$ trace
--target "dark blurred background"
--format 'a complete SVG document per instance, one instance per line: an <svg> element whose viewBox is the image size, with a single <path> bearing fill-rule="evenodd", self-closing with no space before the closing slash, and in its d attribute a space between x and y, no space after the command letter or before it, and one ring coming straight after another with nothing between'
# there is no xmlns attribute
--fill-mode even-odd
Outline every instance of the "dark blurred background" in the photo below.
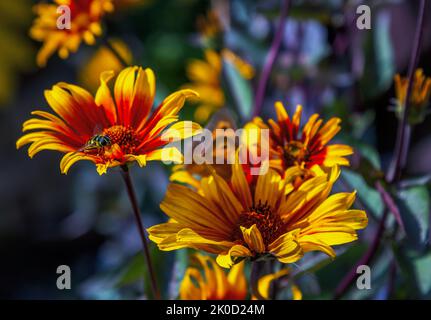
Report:
<svg viewBox="0 0 431 320"><path fill-rule="evenodd" d="M115 169L102 176L97 175L92 164L81 162L75 165L67 175L61 175L59 167L60 153L44 151L30 161L25 149L16 151L15 142L21 135L22 124L34 109L49 110L42 91L61 81L80 84L80 74L97 47L83 46L66 61L54 55L43 69L35 65L35 55L40 45L29 38L28 31L34 18L31 7L36 1L17 0L0 2L0 141L1 147L0 170L0 298L36 299L118 299L141 297L143 284L140 279L145 270L139 252L140 242L121 177ZM327 117L333 115L342 116L345 138L372 146L381 159L382 169L386 167L393 150L397 121L394 114L387 111L394 94L393 75L398 72L405 76L411 51L417 11L417 1L305 1L293 1L280 54L272 75L263 110L264 117L273 116L273 102L277 99L285 100L290 107L302 102L307 116L316 111ZM105 21L105 31L109 36L122 39L133 52L135 63L153 68L157 78L157 100L187 83L186 66L191 58L203 58L203 51L196 43L196 20L199 15L205 15L210 8L229 7L229 26L224 35L225 46L246 57L259 73L273 36L280 1L246 1L153 0L110 16ZM137 188L146 227L165 220L158 207L167 187L170 167L155 163L144 169L132 167L132 176ZM409 173L418 176L431 173L431 117L414 129L408 168ZM178 277L172 269L174 262L183 260L182 253L160 253L153 251L164 280ZM367 2L372 8L372 30L357 30L354 23L356 5ZM431 20L427 17L423 48L419 64L427 75L431 75ZM58 290L56 286L56 268L63 264L70 265L72 272L72 290ZM325 293L333 289L339 277L330 283L325 279L328 274L324 271L310 282L320 283L320 297L328 297ZM367 245L363 244L335 267L340 273L349 268ZM188 105L183 116L190 119L194 106ZM175 282L165 281L168 290L174 298L176 289L167 286ZM372 225L365 233L364 238L374 230ZM251 80L254 88L258 80Z"/></svg>

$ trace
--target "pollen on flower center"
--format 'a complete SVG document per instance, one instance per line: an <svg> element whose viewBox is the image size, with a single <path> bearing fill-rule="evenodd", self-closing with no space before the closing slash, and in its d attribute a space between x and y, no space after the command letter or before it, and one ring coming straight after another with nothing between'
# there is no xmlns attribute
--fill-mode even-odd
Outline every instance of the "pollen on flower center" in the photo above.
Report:
<svg viewBox="0 0 431 320"><path fill-rule="evenodd" d="M294 165L303 161L307 161L308 153L302 142L298 141L290 141L292 142L287 143L284 148L284 153L285 159L287 163L289 166Z"/></svg>
<svg viewBox="0 0 431 320"><path fill-rule="evenodd" d="M259 203L254 205L247 211L242 212L239 217L237 224L232 236L234 241L243 239L242 233L240 227L251 228L255 223L262 236L264 244L268 245L276 239L285 232L285 225L280 216L272 211L271 207L268 204L259 202Z"/></svg>
<svg viewBox="0 0 431 320"><path fill-rule="evenodd" d="M124 153L132 153L139 142L138 138L135 131L131 127L127 127L119 125L117 125L103 130L103 134L109 137L112 145L116 144L121 148Z"/></svg>

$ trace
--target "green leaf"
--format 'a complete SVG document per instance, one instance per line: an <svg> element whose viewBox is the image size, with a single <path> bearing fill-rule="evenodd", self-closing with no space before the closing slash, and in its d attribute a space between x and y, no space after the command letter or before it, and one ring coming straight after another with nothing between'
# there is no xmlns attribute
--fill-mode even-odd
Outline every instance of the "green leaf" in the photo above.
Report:
<svg viewBox="0 0 431 320"><path fill-rule="evenodd" d="M352 144L353 147L358 149L362 157L368 161L371 165L373 169L376 169L381 170L380 157L376 149L372 146L366 143L364 143L360 141L357 141Z"/></svg>
<svg viewBox="0 0 431 320"><path fill-rule="evenodd" d="M402 277L401 283L405 286L407 296L401 298L424 298L429 299L431 296L431 253L428 252L426 255L418 256L414 251L408 250L405 246L398 244L393 244L393 252L401 271Z"/></svg>
<svg viewBox="0 0 431 320"><path fill-rule="evenodd" d="M144 259L143 254L139 253L134 256L121 272L116 284L117 286L121 287L135 282L145 277L145 272Z"/></svg>
<svg viewBox="0 0 431 320"><path fill-rule="evenodd" d="M407 237L406 239L407 243L412 249L423 250L425 247L427 239L427 232L429 229L429 224L430 200L428 191L425 186L417 186L399 191L397 201L401 216L404 222Z"/></svg>
<svg viewBox="0 0 431 320"><path fill-rule="evenodd" d="M383 88L387 88L391 84L393 76L395 71L394 58L394 52L391 41L391 36L390 21L391 17L388 12L383 12L383 11L378 14L376 21L376 25L373 29L374 33L374 41L376 60L376 64L378 68L377 79L376 86Z"/></svg>
<svg viewBox="0 0 431 320"><path fill-rule="evenodd" d="M177 250L175 254L175 260L174 265L172 269L171 281L169 286L170 296L171 299L177 299L179 291L180 284L183 278L190 261L189 254L189 250L184 249L182 250Z"/></svg>
<svg viewBox="0 0 431 320"><path fill-rule="evenodd" d="M431 253L430 253L425 256L419 258L414 261L414 265L418 282L419 288L424 298L431 298Z"/></svg>
<svg viewBox="0 0 431 320"><path fill-rule="evenodd" d="M355 243L347 248L343 253L337 255L337 257L330 263L317 270L315 273L317 277L320 288L323 294L329 294L332 298L334 291L342 277L349 272L354 265L360 258L366 250L366 245L359 243ZM309 297L305 297L306 299Z"/></svg>
<svg viewBox="0 0 431 320"><path fill-rule="evenodd" d="M145 259L144 258L143 252L140 251L133 257L130 260L119 273L119 275L114 284L118 287L126 286L139 281L142 281L144 285L144 290L148 296L153 298L152 293L150 276ZM150 245L150 254L153 266L161 293L165 292L166 286L169 284L164 280L169 274L173 265L173 255L160 251L152 242Z"/></svg>
<svg viewBox="0 0 431 320"><path fill-rule="evenodd" d="M366 61L365 65L364 76L361 80L362 93L367 97L373 97L389 88L392 82L393 76L395 72L394 53L391 38L390 28L391 18L388 12L381 11L377 13L372 30L368 33L369 37L365 46L366 52Z"/></svg>
<svg viewBox="0 0 431 320"><path fill-rule="evenodd" d="M417 177L406 179L405 179L400 182L400 186L403 188L406 188L416 186L425 185L430 183L431 181L431 174L427 174L429 175L424 175Z"/></svg>
<svg viewBox="0 0 431 320"><path fill-rule="evenodd" d="M381 200L380 194L374 189L369 186L361 175L345 168L342 172L342 177L346 180L349 185L357 191L358 196L361 200L367 207L366 209L371 210L374 216L379 217L382 215L384 207Z"/></svg>
<svg viewBox="0 0 431 320"><path fill-rule="evenodd" d="M233 64L228 61L224 60L223 67L223 73L225 77L226 81L226 85L228 86L228 91L231 95L238 109L239 114L243 120L247 120L251 118L252 114L253 101L253 97L252 88L250 82L243 78L237 69Z"/></svg>
<svg viewBox="0 0 431 320"><path fill-rule="evenodd" d="M355 139L361 139L364 135L375 123L375 111L373 110L367 110L361 113L355 113L351 115L351 119L349 123L352 127L352 134Z"/></svg>

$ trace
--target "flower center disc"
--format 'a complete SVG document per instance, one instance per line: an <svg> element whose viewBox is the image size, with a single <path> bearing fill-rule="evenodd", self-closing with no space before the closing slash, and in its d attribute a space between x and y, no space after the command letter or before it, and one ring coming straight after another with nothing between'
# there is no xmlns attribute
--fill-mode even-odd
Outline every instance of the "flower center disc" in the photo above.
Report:
<svg viewBox="0 0 431 320"><path fill-rule="evenodd" d="M238 222L233 234L233 240L243 240L242 232L241 231L240 226L247 228L251 228L255 223L262 236L265 246L267 246L283 234L285 230L283 222L279 215L273 213L272 209L266 203L262 204L259 200L259 204L251 206L248 211L243 212L240 214Z"/></svg>
<svg viewBox="0 0 431 320"><path fill-rule="evenodd" d="M111 140L111 145L117 144L121 148L124 153L132 153L137 146L139 142L136 135L135 131L130 127L126 127L119 125L117 125L112 127L104 129L103 134L108 136Z"/></svg>
<svg viewBox="0 0 431 320"><path fill-rule="evenodd" d="M285 159L287 163L289 166L294 165L303 161L306 160L307 156L307 151L304 147L303 143L299 141L290 141L284 148L284 153Z"/></svg>

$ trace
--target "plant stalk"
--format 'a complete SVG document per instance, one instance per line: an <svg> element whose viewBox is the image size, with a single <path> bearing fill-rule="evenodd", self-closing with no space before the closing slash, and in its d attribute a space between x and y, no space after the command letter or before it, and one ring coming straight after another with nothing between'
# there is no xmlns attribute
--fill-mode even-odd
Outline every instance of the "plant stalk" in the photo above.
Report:
<svg viewBox="0 0 431 320"><path fill-rule="evenodd" d="M127 191L132 207L138 229L142 243L144 256L145 258L150 277L151 283L152 292L155 299L159 300L161 298L159 289L158 289L156 277L153 266L150 254L148 241L147 241L141 216L136 195L133 184L131 178L129 170L126 166L122 166L122 176L126 186Z"/></svg>
<svg viewBox="0 0 431 320"><path fill-rule="evenodd" d="M417 21L413 48L410 60L409 67L407 92L404 103L402 118L399 122L398 127L394 155L388 170L386 177L387 182L397 184L399 180L407 158L411 135L411 128L408 122L408 113L410 105L410 99L412 91L413 76L418 63L424 26L424 20L426 0L420 0L419 9L419 17ZM358 265L368 264L375 255L379 247L385 228L385 224L389 211L386 207L380 221L379 225L371 246L358 262L341 281L336 290L334 297L336 299L341 298L351 285L357 276L356 269Z"/></svg>
<svg viewBox="0 0 431 320"><path fill-rule="evenodd" d="M269 51L266 57L260 78L258 84L254 101L255 103L253 111L253 116L257 116L260 114L265 96L266 89L269 78L275 61L278 55L285 28L285 22L288 14L290 2L289 0L283 0L281 11L280 19Z"/></svg>

